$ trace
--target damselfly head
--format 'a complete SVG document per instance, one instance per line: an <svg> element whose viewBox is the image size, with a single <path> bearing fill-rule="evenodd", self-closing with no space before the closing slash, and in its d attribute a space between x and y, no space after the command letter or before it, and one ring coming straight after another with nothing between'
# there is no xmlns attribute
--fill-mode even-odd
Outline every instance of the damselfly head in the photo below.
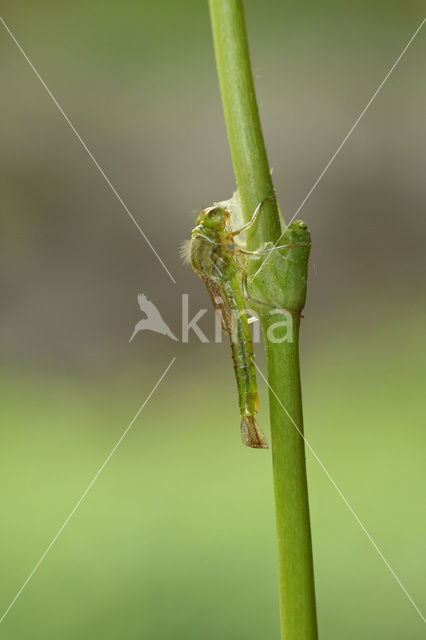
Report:
<svg viewBox="0 0 426 640"><path fill-rule="evenodd" d="M210 229L215 230L221 230L225 228L229 219L230 213L227 209L219 206L214 206L206 208L202 211L197 221L198 224Z"/></svg>

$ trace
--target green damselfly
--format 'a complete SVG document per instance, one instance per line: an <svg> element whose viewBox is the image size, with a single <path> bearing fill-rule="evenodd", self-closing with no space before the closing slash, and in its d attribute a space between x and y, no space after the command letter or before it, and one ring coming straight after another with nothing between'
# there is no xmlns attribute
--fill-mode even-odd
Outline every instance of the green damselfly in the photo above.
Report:
<svg viewBox="0 0 426 640"><path fill-rule="evenodd" d="M249 299L246 292L247 269L245 263L246 258L258 258L272 251L296 246L292 244L273 247L265 250L249 251L235 242L235 237L246 231L254 224L264 202L273 196L269 196L258 205L250 221L233 232L231 225L231 209L223 203L206 208L200 214L191 235L191 240L184 245L183 252L184 256L191 264L196 274L200 276L206 286L223 331L229 337L237 383L241 424L241 434L244 445L254 448L268 448L268 444L255 418L258 407L257 385L253 357L253 348L245 304Z"/></svg>

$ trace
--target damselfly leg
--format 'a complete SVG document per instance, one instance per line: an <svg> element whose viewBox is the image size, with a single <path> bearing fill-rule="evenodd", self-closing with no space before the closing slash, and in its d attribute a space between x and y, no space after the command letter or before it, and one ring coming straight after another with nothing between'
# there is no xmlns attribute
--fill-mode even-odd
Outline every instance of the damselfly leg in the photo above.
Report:
<svg viewBox="0 0 426 640"><path fill-rule="evenodd" d="M268 200L276 199L275 198L275 196L268 196L262 200L256 208L250 220L238 230L231 232L233 237L240 234L241 233L246 231L252 227L256 220L259 214L264 203Z"/></svg>
<svg viewBox="0 0 426 640"><path fill-rule="evenodd" d="M309 246L312 244L309 242L299 242L285 245L281 245L273 247L269 249L251 251L249 250L243 249L239 247L233 247L232 250L235 253L246 255L250 257L257 258L270 253L276 250L290 248L294 248L298 246Z"/></svg>

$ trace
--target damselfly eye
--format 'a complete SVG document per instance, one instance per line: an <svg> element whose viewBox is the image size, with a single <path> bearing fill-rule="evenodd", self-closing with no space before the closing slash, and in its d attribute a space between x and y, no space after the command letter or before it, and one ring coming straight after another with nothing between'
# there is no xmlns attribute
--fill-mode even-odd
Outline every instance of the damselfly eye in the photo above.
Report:
<svg viewBox="0 0 426 640"><path fill-rule="evenodd" d="M299 223L299 227L302 229L307 229L307 224L305 222L301 221Z"/></svg>

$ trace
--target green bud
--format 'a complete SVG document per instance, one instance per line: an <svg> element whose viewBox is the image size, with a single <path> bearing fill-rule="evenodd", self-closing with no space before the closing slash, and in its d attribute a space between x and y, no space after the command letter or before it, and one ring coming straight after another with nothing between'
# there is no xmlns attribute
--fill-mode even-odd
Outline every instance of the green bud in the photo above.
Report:
<svg viewBox="0 0 426 640"><path fill-rule="evenodd" d="M248 290L250 298L257 300L270 307L285 309L295 314L300 314L305 305L307 286L308 264L311 245L311 238L306 223L300 220L295 220L288 227L277 242L276 246L288 245L292 246L275 250L265 254L254 266L248 278ZM270 243L266 243L262 250L272 249L274 245ZM259 312L264 311L259 308Z"/></svg>

